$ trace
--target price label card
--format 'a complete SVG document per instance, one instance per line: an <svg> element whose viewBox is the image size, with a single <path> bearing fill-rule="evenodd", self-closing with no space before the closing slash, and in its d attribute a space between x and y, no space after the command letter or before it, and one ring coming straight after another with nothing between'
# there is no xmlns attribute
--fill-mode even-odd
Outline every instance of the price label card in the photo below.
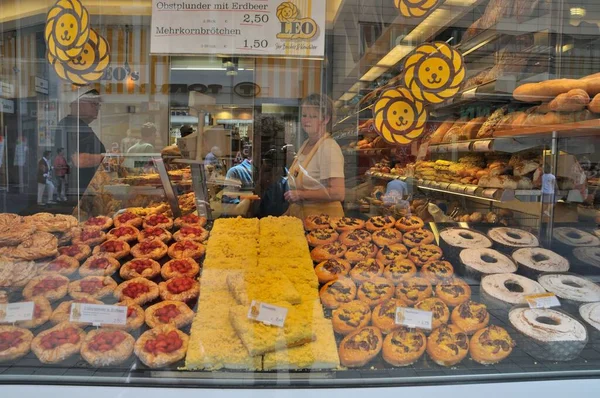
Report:
<svg viewBox="0 0 600 398"><path fill-rule="evenodd" d="M491 151L492 141L493 140L482 140L484 141L479 141L473 142L472 149L472 151L477 152L487 152Z"/></svg>
<svg viewBox="0 0 600 398"><path fill-rule="evenodd" d="M525 297L525 298L531 309L540 308L548 308L557 307L561 305L558 299L555 294L551 293L541 293L543 294L531 295Z"/></svg>
<svg viewBox="0 0 600 398"><path fill-rule="evenodd" d="M435 181L431 181L429 185L432 188L439 189L440 185L439 183Z"/></svg>
<svg viewBox="0 0 600 398"><path fill-rule="evenodd" d="M440 182L442 183L438 183L439 189L446 190L449 188L450 184L451 183L444 182Z"/></svg>
<svg viewBox="0 0 600 398"><path fill-rule="evenodd" d="M483 197L490 198L494 198L495 195L498 190L499 189L493 188L489 188L491 189L487 189L483 190L482 195Z"/></svg>
<svg viewBox="0 0 600 398"><path fill-rule="evenodd" d="M438 145L437 148L437 152L440 153L445 153L449 152L450 145Z"/></svg>
<svg viewBox="0 0 600 398"><path fill-rule="evenodd" d="M103 305L79 303L75 303L71 304L70 319L71 322L79 322L90 323L95 326L99 326L103 324L118 325L125 325L127 318L127 306Z"/></svg>
<svg viewBox="0 0 600 398"><path fill-rule="evenodd" d="M449 190L455 192L463 192L465 187L459 184L450 184L449 186Z"/></svg>
<svg viewBox="0 0 600 398"><path fill-rule="evenodd" d="M479 187L474 185L470 186L467 186L465 190L465 193L473 195Z"/></svg>
<svg viewBox="0 0 600 398"><path fill-rule="evenodd" d="M412 328L418 328L432 330L432 323L433 315L431 311L424 311L411 308L397 307L396 309L395 322L396 324L406 326Z"/></svg>
<svg viewBox="0 0 600 398"><path fill-rule="evenodd" d="M253 300L250 306L248 313L248 318L269 325L280 327L284 327L285 320L287 316L288 309L286 308L263 303L255 300Z"/></svg>
<svg viewBox="0 0 600 398"><path fill-rule="evenodd" d="M470 151L471 146L471 142L463 142L455 144L454 149L459 152L466 152Z"/></svg>
<svg viewBox="0 0 600 398"><path fill-rule="evenodd" d="M28 321L33 319L34 309L34 302L17 302L19 303L0 304L0 323L14 323L20 321Z"/></svg>

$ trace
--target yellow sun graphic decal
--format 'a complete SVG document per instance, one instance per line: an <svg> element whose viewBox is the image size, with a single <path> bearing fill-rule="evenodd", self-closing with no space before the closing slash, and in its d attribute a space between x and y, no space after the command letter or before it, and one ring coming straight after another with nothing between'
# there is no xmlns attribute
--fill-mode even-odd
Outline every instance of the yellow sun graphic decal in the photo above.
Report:
<svg viewBox="0 0 600 398"><path fill-rule="evenodd" d="M392 144L407 144L418 138L423 134L425 125L427 120L427 113L422 102L415 99L408 89L404 88L395 88L384 91L374 105L374 121L375 128L385 141Z"/></svg>
<svg viewBox="0 0 600 398"><path fill-rule="evenodd" d="M45 35L48 51L51 55L61 61L65 62L81 54L88 39L90 28L90 20L88 12L79 0L59 0L48 12L46 20Z"/></svg>
<svg viewBox="0 0 600 398"><path fill-rule="evenodd" d="M401 15L408 18L421 18L423 17L433 10L440 4L441 0L394 0L396 8L400 11Z"/></svg>

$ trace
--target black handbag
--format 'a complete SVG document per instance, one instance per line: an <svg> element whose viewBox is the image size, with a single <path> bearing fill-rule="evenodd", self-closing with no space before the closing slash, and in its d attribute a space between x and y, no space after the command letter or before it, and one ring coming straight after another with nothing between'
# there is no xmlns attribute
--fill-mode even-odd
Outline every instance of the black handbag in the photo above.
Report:
<svg viewBox="0 0 600 398"><path fill-rule="evenodd" d="M287 211L289 204L284 197L285 192L289 190L288 180L287 177L280 177L278 181L274 182L268 187L263 196L260 204L259 213L259 217L276 216L281 216Z"/></svg>

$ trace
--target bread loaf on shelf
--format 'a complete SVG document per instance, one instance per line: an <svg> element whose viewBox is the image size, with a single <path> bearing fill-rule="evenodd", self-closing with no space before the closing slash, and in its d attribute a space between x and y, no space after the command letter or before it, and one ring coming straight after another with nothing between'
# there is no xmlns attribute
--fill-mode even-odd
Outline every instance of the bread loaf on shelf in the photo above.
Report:
<svg viewBox="0 0 600 398"><path fill-rule="evenodd" d="M506 114L508 108L504 107L495 110L490 116L483 124L477 133L476 138L487 138L492 137L495 130L499 127L500 123Z"/></svg>
<svg viewBox="0 0 600 398"><path fill-rule="evenodd" d="M454 124L457 120L455 118L451 118L440 124L436 130L430 137L430 144L438 144L442 142L445 135L448 131Z"/></svg>
<svg viewBox="0 0 600 398"><path fill-rule="evenodd" d="M551 101L548 105L549 109L553 111L567 112L571 112L580 111L586 108L586 107L590 102L590 97L586 91L581 89L574 89L559 95Z"/></svg>
<svg viewBox="0 0 600 398"><path fill-rule="evenodd" d="M518 188L518 184L517 180L510 176L504 175L500 175L498 176L485 176L480 178L478 185L485 188L489 188L510 189L515 190Z"/></svg>
<svg viewBox="0 0 600 398"><path fill-rule="evenodd" d="M578 79L557 79L534 83L526 83L516 88L513 92L513 97L518 100L528 102L549 101L561 94L566 93L572 90L579 89L585 91L590 97L600 93L600 78L596 78Z"/></svg>
<svg viewBox="0 0 600 398"><path fill-rule="evenodd" d="M588 110L595 113L600 113L600 94L596 94L598 95L594 96L590 103L588 105Z"/></svg>
<svg viewBox="0 0 600 398"><path fill-rule="evenodd" d="M459 140L470 140L476 138L478 132L487 119L487 116L481 116L472 119L464 125L464 126L461 130L460 137L459 135Z"/></svg>

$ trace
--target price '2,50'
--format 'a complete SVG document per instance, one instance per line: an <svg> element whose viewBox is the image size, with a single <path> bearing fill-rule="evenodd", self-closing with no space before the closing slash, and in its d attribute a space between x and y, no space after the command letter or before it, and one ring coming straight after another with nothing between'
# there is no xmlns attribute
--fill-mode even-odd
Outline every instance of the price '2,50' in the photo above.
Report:
<svg viewBox="0 0 600 398"><path fill-rule="evenodd" d="M259 40L257 39L253 41L249 41L248 39L244 40L244 47L247 48L267 48L269 44L267 39L263 39L265 40Z"/></svg>
<svg viewBox="0 0 600 398"><path fill-rule="evenodd" d="M252 15L248 14L244 14L243 18L243 22L246 23L267 23L269 20L269 15L265 14L256 14Z"/></svg>

